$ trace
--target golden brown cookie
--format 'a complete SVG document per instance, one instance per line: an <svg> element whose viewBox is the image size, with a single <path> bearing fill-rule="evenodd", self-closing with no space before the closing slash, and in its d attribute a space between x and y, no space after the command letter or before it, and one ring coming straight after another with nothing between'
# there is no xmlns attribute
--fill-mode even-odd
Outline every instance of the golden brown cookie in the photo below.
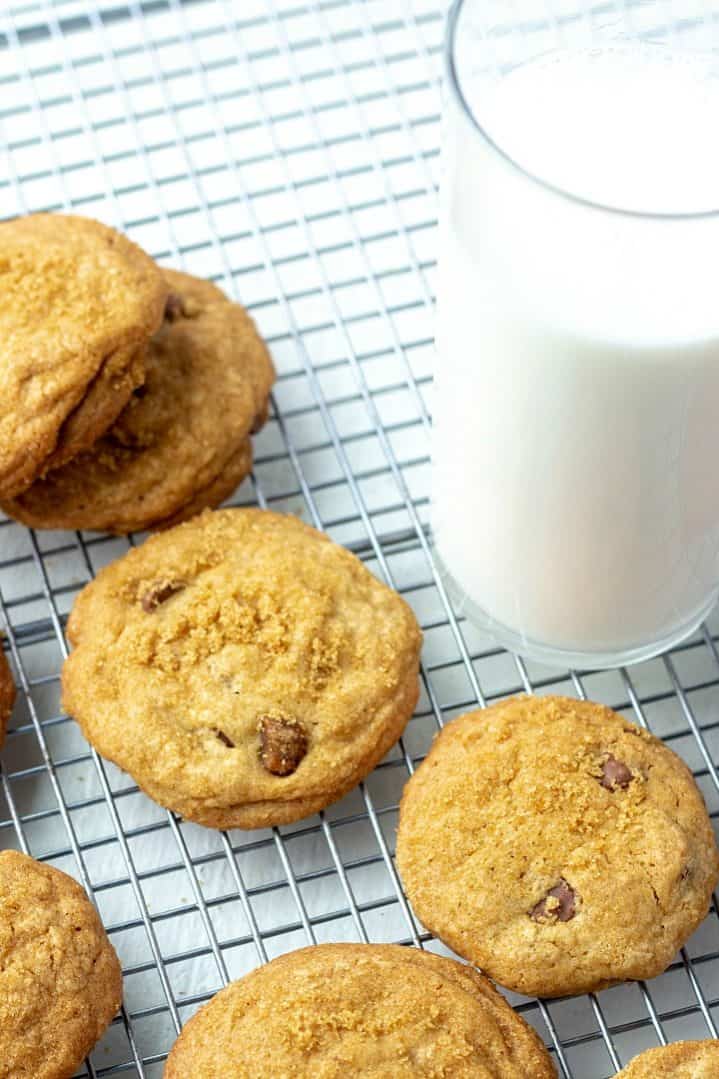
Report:
<svg viewBox="0 0 719 1079"><path fill-rule="evenodd" d="M556 1079L556 1069L537 1035L481 974L453 960L397 945L325 944L285 954L222 990L190 1020L172 1049L165 1068L165 1079L342 1079L359 1075L380 1079L471 1079Z"/></svg>
<svg viewBox="0 0 719 1079"><path fill-rule="evenodd" d="M602 705L558 697L518 697L461 717L446 726L402 794L397 850L398 866L417 917L440 938L504 986L525 994L553 996L596 990L621 980L650 978L663 971L706 914L719 871L719 856L704 802L686 765L659 740Z"/></svg>
<svg viewBox="0 0 719 1079"><path fill-rule="evenodd" d="M112 229L91 219L55 214L36 214L0 223L0 394L3 404L0 419L0 493L7 498L24 489L48 467L89 446L119 412L141 375L142 350L161 322L168 288L155 264L141 249Z"/></svg>
<svg viewBox="0 0 719 1079"><path fill-rule="evenodd" d="M0 636L0 746L2 746L14 703L16 694L15 686L8 662L2 649L2 639Z"/></svg>
<svg viewBox="0 0 719 1079"><path fill-rule="evenodd" d="M114 422L127 404L134 390L138 389L144 382L147 351L147 345L143 345L128 361L125 356L115 354L106 361L90 384L83 398L62 424L55 448L43 464L43 474L61 466L91 446Z"/></svg>
<svg viewBox="0 0 719 1079"><path fill-rule="evenodd" d="M712 1039L701 1041L684 1041L649 1050L636 1057L627 1067L617 1074L616 1079L676 1079L719 1079L719 1040Z"/></svg>
<svg viewBox="0 0 719 1079"><path fill-rule="evenodd" d="M413 614L401 597L380 582L354 556L296 518L254 509L207 512L153 538L104 569L77 597L67 630L75 648L63 669L63 704L98 751L129 772L152 799L190 819L212 827L262 827L303 818L336 800L357 784L397 741L417 702L420 632Z"/></svg>
<svg viewBox="0 0 719 1079"><path fill-rule="evenodd" d="M153 526L154 531L166 529L188 520L207 509L215 508L231 496L249 473L252 467L252 443L248 437L237 452L225 465L222 471L211 483L195 492L191 499L177 510L172 516L156 522Z"/></svg>
<svg viewBox="0 0 719 1079"><path fill-rule="evenodd" d="M33 527L101 530L119 533L163 527L228 497L251 468L248 436L266 416L267 398L275 376L271 358L249 315L212 284L175 271L163 271L171 294L163 327L149 345L145 382L107 434L91 450L49 474L15 499L3 502L6 513Z"/></svg>
<svg viewBox="0 0 719 1079"><path fill-rule="evenodd" d="M99 1039L117 1011L122 999L122 975L117 957L96 912L81 887L69 876L16 851L0 852L0 1079L69 1079Z"/></svg>

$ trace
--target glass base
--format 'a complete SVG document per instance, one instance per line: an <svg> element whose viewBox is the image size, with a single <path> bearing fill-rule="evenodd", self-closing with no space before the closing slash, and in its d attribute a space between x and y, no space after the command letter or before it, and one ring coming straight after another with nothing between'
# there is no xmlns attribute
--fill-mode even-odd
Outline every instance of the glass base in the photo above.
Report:
<svg viewBox="0 0 719 1079"><path fill-rule="evenodd" d="M705 601L669 633L650 641L613 651L585 651L550 646L526 637L496 620L470 598L466 594L443 563L435 548L435 559L444 585L458 613L462 614L478 629L489 633L498 645L518 655L550 666L577 670L608 669L631 665L654 657L671 649L694 632L707 617L714 607L719 597L719 588L715 589Z"/></svg>

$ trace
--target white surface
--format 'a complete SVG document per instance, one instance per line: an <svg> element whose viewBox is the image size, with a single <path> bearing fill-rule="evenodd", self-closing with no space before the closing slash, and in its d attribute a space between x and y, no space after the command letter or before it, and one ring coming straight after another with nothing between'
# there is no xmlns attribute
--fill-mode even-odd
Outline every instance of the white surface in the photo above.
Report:
<svg viewBox="0 0 719 1079"><path fill-rule="evenodd" d="M719 244L719 218L696 222L638 221L580 206L530 182L489 149L455 104L448 116L450 152L439 268L438 374L434 440L437 544L445 563L468 598L517 635L545 645L580 652L617 652L670 637L711 599L719 579L719 491L714 464L719 456L719 318L712 267ZM719 150L710 134L719 119L719 80L643 49L557 55L518 68L492 88L470 82L464 90L495 142L534 174L584 198L649 211L703 211L719 202Z"/></svg>
<svg viewBox="0 0 719 1079"><path fill-rule="evenodd" d="M0 136L10 147L0 158L0 204L4 213L51 207L98 215L123 227L164 262L214 277L248 303L270 343L280 372L275 398L278 412L258 438L255 477L236 494L234 502L265 501L321 523L403 591L424 626L423 694L403 742L365 784L320 818L271 833L221 835L170 820L115 769L98 761L59 705L59 674L63 652L57 624L92 571L127 550L128 540L30 532L0 519L0 593L12 632L12 662L23 687L1 760L0 846L22 846L89 884L124 964L126 1010L92 1056L98 1075L158 1078L176 1026L224 982L276 954L318 940L432 941L409 920L387 853L393 849L397 801L410 770L426 752L439 721L532 683L540 692L584 692L642 718L690 763L716 815L719 795L705 758L719 753L719 667L708 636L623 678L619 671L573 679L563 670L521 665L455 618L436 584L425 540L429 485L428 426L439 121L438 62L442 15L430 0L326 1L305 6L295 0L191 3L148 11L133 3L112 20L61 24L48 17L83 16L96 9L80 0L17 0L24 13L15 22L0 14L0 33L23 29L22 43L0 53ZM719 921L713 912L688 946L687 957L647 987L621 986L592 999L518 1004L554 1049L563 1044L566 1073L576 1079L605 1079L636 1052L661 1038L705 1037L719 991Z"/></svg>

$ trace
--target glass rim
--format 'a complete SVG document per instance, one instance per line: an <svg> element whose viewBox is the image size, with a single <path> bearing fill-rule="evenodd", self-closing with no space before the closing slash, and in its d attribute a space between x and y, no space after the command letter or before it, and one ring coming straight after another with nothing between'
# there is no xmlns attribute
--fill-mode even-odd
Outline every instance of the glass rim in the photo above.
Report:
<svg viewBox="0 0 719 1079"><path fill-rule="evenodd" d="M489 133L479 120L464 94L457 67L456 50L457 29L460 16L465 5L465 0L453 0L448 13L444 41L444 64L446 79L455 98L464 114L487 145L515 171L537 186L554 195L588 209L629 219L686 222L719 217L719 208L696 211L648 211L631 209L594 200L567 189L546 179L525 167L502 147Z"/></svg>

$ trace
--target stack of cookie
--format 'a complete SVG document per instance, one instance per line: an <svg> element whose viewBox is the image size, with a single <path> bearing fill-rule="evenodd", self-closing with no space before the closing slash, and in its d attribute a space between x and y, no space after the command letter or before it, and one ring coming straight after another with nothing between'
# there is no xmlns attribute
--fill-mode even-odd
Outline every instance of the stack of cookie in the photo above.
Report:
<svg viewBox="0 0 719 1079"><path fill-rule="evenodd" d="M166 527L225 500L248 473L252 462L250 435L263 425L274 374L272 361L248 314L210 283L179 272L161 269L138 247L100 222L71 216L39 214L0 223L0 504L7 514L33 527L101 530L117 533Z"/></svg>

